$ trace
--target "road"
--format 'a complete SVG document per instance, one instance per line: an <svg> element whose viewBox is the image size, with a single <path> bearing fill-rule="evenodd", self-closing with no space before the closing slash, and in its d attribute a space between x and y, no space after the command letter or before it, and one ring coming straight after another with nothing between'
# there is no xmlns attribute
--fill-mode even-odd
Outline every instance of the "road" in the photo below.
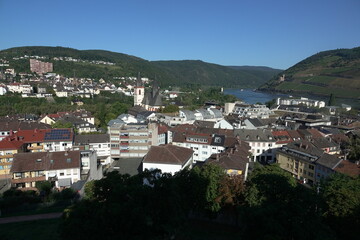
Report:
<svg viewBox="0 0 360 240"><path fill-rule="evenodd" d="M62 212L58 212L54 213L50 213L33 215L22 216L18 216L10 217L0 218L0 224L12 223L17 222L30 221L46 219L50 219L59 218L62 216Z"/></svg>

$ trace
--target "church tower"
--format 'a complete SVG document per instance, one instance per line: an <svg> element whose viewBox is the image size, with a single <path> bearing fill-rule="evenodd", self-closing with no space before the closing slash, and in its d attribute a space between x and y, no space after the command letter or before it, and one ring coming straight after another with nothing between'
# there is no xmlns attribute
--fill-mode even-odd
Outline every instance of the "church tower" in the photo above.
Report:
<svg viewBox="0 0 360 240"><path fill-rule="evenodd" d="M134 106L139 105L141 106L144 98L145 93L145 89L142 83L140 75L140 71L138 74L138 76L136 82L136 84L134 88Z"/></svg>

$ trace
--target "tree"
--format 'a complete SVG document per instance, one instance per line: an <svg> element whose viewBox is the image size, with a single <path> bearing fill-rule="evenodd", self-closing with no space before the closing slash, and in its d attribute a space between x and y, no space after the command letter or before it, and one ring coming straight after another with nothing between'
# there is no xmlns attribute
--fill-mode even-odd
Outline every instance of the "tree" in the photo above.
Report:
<svg viewBox="0 0 360 240"><path fill-rule="evenodd" d="M196 199L194 201L198 210L207 210L211 212L217 212L221 209L221 205L218 199L220 194L220 183L222 179L226 176L224 169L214 164L207 164L202 167L196 167L191 170L190 177L192 180L194 198L196 195Z"/></svg>
<svg viewBox="0 0 360 240"><path fill-rule="evenodd" d="M331 93L329 98L328 105L330 106L334 106L336 102L335 97L336 96L332 93Z"/></svg>
<svg viewBox="0 0 360 240"><path fill-rule="evenodd" d="M41 195L45 196L45 197L49 195L53 186L51 182L49 181L38 181L35 183L35 187L39 190L40 194Z"/></svg>
<svg viewBox="0 0 360 240"><path fill-rule="evenodd" d="M352 160L360 160L360 138L352 138L350 139L349 150L349 159Z"/></svg>
<svg viewBox="0 0 360 240"><path fill-rule="evenodd" d="M322 221L321 216L317 210L317 197L314 191L296 183L295 179L288 173L281 169L277 164L266 166L257 166L254 171L249 177L247 182L244 196L245 204L240 207L240 216L244 226L244 237L250 239L333 239L333 235L326 225ZM252 231L255 227L258 231Z"/></svg>
<svg viewBox="0 0 360 240"><path fill-rule="evenodd" d="M320 186L320 193L325 204L324 209L324 215L329 226L336 231L338 239L357 239L360 234L359 225L360 227L360 177L354 178L341 174L334 174L324 181Z"/></svg>
<svg viewBox="0 0 360 240"><path fill-rule="evenodd" d="M73 127L72 123L63 121L59 120L61 121L58 121L52 124L51 127L54 128L73 128Z"/></svg>
<svg viewBox="0 0 360 240"><path fill-rule="evenodd" d="M165 106L167 107L162 108L161 112L166 113L174 113L179 111L179 107L177 105L173 105L171 104L169 105Z"/></svg>

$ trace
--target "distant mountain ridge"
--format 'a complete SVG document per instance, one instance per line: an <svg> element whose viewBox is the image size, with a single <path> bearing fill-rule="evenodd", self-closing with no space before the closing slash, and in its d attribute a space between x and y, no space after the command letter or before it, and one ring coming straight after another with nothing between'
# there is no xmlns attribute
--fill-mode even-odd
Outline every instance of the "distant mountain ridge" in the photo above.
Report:
<svg viewBox="0 0 360 240"><path fill-rule="evenodd" d="M79 50L70 48L56 47L34 46L36 47L20 47L12 48L0 51L0 59L8 59L10 62L10 67L14 68L18 72L29 72L29 63L27 59L13 60L12 58L26 55L31 56L42 56L47 58L43 61L53 62L54 66L54 72L67 76L86 77L98 79L103 78L107 80L111 80L115 77L124 76L137 76L138 72L147 77L152 79L156 78L163 86L173 85L180 86L195 84L211 86L236 87L244 88L247 87L254 88L260 86L281 70L268 68L246 66L240 67L231 67L214 64L196 60L170 61L149 61L138 57L125 54L102 50ZM90 61L102 61L114 63L116 65L97 65L89 63L80 62L58 61L53 60L54 57L71 57L74 59L78 59Z"/></svg>
<svg viewBox="0 0 360 240"><path fill-rule="evenodd" d="M328 95L333 94L338 97L349 98L360 98L360 47L349 49L339 49L320 52L307 58L275 76L271 80L260 87L259 90L270 91L275 91L289 93L307 93L321 95Z"/></svg>

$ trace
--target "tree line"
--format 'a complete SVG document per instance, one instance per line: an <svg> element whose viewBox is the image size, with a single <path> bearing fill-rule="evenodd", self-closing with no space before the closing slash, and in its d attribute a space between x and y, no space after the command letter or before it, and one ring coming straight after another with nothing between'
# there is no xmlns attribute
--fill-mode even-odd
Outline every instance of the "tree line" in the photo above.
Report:
<svg viewBox="0 0 360 240"><path fill-rule="evenodd" d="M173 176L156 171L147 171L135 176L123 175L113 172L108 173L105 178L86 184L86 197L76 204L65 210L60 227L61 236L65 239L99 238L106 239L182 239L190 224L192 219L197 218L215 220L220 216L231 219L230 223L235 230L234 236L239 239L354 239L359 235L360 201L360 180L337 174L322 182L319 188L311 189L297 183L293 177L276 165L266 166L257 166L244 184L240 176L228 176L219 166L209 164L204 166L178 172Z"/></svg>

